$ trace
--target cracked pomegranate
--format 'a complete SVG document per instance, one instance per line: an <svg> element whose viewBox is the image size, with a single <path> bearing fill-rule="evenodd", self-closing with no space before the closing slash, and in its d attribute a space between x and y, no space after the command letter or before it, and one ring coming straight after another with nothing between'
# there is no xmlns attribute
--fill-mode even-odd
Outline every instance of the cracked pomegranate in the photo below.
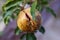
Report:
<svg viewBox="0 0 60 40"><path fill-rule="evenodd" d="M33 20L32 16L30 12L30 9L32 8L29 8L25 9L21 11L20 12L17 19L17 24L19 29L24 32L33 32L38 29L41 24L41 16L39 12L37 11L35 11L35 19L37 20Z"/></svg>

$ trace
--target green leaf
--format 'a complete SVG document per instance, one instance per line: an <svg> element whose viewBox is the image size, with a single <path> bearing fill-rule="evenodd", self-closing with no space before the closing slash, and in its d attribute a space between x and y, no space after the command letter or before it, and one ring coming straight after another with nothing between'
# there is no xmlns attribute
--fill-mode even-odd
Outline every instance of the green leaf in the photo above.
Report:
<svg viewBox="0 0 60 40"><path fill-rule="evenodd" d="M10 20L10 18L11 18L15 17L13 18L16 18L18 13L16 11L20 12L18 11L21 10L15 7L15 9L11 9L8 11L6 11L3 15L5 25L6 24L8 24ZM15 14L16 14L16 16L12 15ZM12 16L13 16L13 17L12 17Z"/></svg>
<svg viewBox="0 0 60 40"><path fill-rule="evenodd" d="M15 34L18 35L20 34L21 30L19 30L18 26L15 30Z"/></svg>
<svg viewBox="0 0 60 40"><path fill-rule="evenodd" d="M15 9L10 9L12 10L6 11L3 15L4 19L5 18L12 15L15 11L19 10L19 9L15 7Z"/></svg>
<svg viewBox="0 0 60 40"><path fill-rule="evenodd" d="M42 4L41 5L41 0L37 0L37 7L36 7L38 11L42 12L44 8Z"/></svg>
<svg viewBox="0 0 60 40"><path fill-rule="evenodd" d="M26 40L24 39L29 40L36 40L36 38L34 34L35 33L28 33L26 34L21 37L21 40Z"/></svg>
<svg viewBox="0 0 60 40"><path fill-rule="evenodd" d="M13 1L9 1L2 7L3 11L7 11L9 9L13 7L19 6L19 5L21 2L21 0L11 0Z"/></svg>
<svg viewBox="0 0 60 40"><path fill-rule="evenodd" d="M3 17L5 18L12 15L13 12L9 11L5 13L4 13Z"/></svg>
<svg viewBox="0 0 60 40"><path fill-rule="evenodd" d="M45 30L43 26L42 25L39 29L40 32L44 34L45 32Z"/></svg>
<svg viewBox="0 0 60 40"><path fill-rule="evenodd" d="M26 34L24 34L19 38L22 40L26 40Z"/></svg>
<svg viewBox="0 0 60 40"><path fill-rule="evenodd" d="M43 9L42 5L37 5L37 10L41 12L43 11Z"/></svg>
<svg viewBox="0 0 60 40"><path fill-rule="evenodd" d="M47 5L48 4L48 0L41 0L41 4L43 5Z"/></svg>
<svg viewBox="0 0 60 40"><path fill-rule="evenodd" d="M5 11L5 8L8 3L13 2L13 0L7 0L5 4L2 6L2 10Z"/></svg>
<svg viewBox="0 0 60 40"><path fill-rule="evenodd" d="M46 7L46 11L51 13L55 18L56 16L56 15L54 11L52 11L54 10L48 7Z"/></svg>
<svg viewBox="0 0 60 40"><path fill-rule="evenodd" d="M35 33L27 33L26 36L26 40L36 40L36 38L34 34Z"/></svg>
<svg viewBox="0 0 60 40"><path fill-rule="evenodd" d="M20 6L19 5L21 1L22 0L7 0L7 2L5 4L2 8L4 13L3 12L3 16L5 24L8 24L10 20L10 18L14 18L12 17L16 18L16 16L12 16L14 17L11 16L15 13L17 15L20 10ZM9 17L9 18L8 19L8 17Z"/></svg>
<svg viewBox="0 0 60 40"><path fill-rule="evenodd" d="M37 0L36 0L32 3L31 8L31 14L34 20L35 20L35 13L37 4Z"/></svg>
<svg viewBox="0 0 60 40"><path fill-rule="evenodd" d="M5 18L4 19L4 23L7 25L10 21L10 16L9 16Z"/></svg>

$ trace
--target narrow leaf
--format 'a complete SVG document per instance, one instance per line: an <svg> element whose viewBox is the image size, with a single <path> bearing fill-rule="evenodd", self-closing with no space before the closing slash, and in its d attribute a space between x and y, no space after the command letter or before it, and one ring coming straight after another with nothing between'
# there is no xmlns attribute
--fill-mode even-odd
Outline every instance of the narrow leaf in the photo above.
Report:
<svg viewBox="0 0 60 40"><path fill-rule="evenodd" d="M31 8L31 14L34 20L35 20L35 12L37 4L37 0L36 0L32 3Z"/></svg>
<svg viewBox="0 0 60 40"><path fill-rule="evenodd" d="M37 5L37 10L41 12L43 11L43 9L42 5Z"/></svg>
<svg viewBox="0 0 60 40"><path fill-rule="evenodd" d="M36 40L36 38L34 34L35 33L29 33L25 34L21 36L21 40Z"/></svg>
<svg viewBox="0 0 60 40"><path fill-rule="evenodd" d="M42 25L39 29L40 32L44 34L45 32L45 30L43 26Z"/></svg>
<svg viewBox="0 0 60 40"><path fill-rule="evenodd" d="M5 18L4 19L4 23L7 25L10 21L10 16L9 16Z"/></svg>
<svg viewBox="0 0 60 40"><path fill-rule="evenodd" d="M46 11L51 13L55 18L56 16L56 15L54 11L52 11L54 10L48 7L46 7Z"/></svg>
<svg viewBox="0 0 60 40"><path fill-rule="evenodd" d="M20 34L21 30L19 30L18 26L15 30L15 34L18 35Z"/></svg>
<svg viewBox="0 0 60 40"><path fill-rule="evenodd" d="M22 40L26 40L26 34L24 34L19 38Z"/></svg>
<svg viewBox="0 0 60 40"><path fill-rule="evenodd" d="M5 18L12 15L17 9L20 10L18 8L14 7L16 8L6 11L3 15L4 19Z"/></svg>
<svg viewBox="0 0 60 40"><path fill-rule="evenodd" d="M19 10L15 9L13 10L7 11L7 12L3 14L4 21L5 25L6 23L7 25L10 20L10 18L13 18L12 15L15 13L17 15L17 13L14 12ZM14 15L14 18L16 18L18 16L15 17Z"/></svg>
<svg viewBox="0 0 60 40"><path fill-rule="evenodd" d="M48 0L41 0L41 4L43 5L47 5L48 4Z"/></svg>
<svg viewBox="0 0 60 40"><path fill-rule="evenodd" d="M36 40L36 38L34 34L35 33L27 33L26 36L26 40Z"/></svg>
<svg viewBox="0 0 60 40"><path fill-rule="evenodd" d="M17 0L15 1L11 1L7 3L3 6L2 7L3 11L7 11L9 9L13 7L19 6L19 5L21 2L21 0Z"/></svg>

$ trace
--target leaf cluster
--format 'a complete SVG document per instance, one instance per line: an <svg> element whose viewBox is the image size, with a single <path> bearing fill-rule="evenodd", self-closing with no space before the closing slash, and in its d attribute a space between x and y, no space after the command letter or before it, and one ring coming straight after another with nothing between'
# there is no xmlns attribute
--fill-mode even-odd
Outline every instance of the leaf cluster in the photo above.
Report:
<svg viewBox="0 0 60 40"><path fill-rule="evenodd" d="M7 0L7 1L3 6L2 8L3 12L4 23L7 24L10 22L10 19L16 19L19 13L22 9L23 8L19 5L22 3L24 4L22 5L29 4L31 7L31 14L33 18L34 21L35 19L35 11L37 10L41 12L42 12L45 7L46 9L46 11L50 13L55 17L56 17L56 15L54 11L53 12L53 8L52 10L49 6L46 5L49 5L48 0L34 0L36 1L28 0ZM36 40L36 38L34 34L35 33L28 33L24 35L21 37L21 40L25 40L23 39L26 38L26 40ZM44 27L40 25L39 31L44 34L45 32L45 31ZM18 27L15 29L16 36L17 35L19 35L21 31L20 31Z"/></svg>

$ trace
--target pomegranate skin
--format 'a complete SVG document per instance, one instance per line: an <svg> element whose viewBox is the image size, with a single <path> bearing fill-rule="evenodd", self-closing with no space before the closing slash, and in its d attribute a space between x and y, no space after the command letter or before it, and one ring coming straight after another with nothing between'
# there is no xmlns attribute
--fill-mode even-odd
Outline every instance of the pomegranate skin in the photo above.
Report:
<svg viewBox="0 0 60 40"><path fill-rule="evenodd" d="M39 12L40 11L35 11L35 16L36 20L33 20L32 16L30 12L30 9L32 8L29 8L25 9L21 11L20 12L17 19L17 25L20 30L24 32L33 32L38 29L41 24L41 16Z"/></svg>

